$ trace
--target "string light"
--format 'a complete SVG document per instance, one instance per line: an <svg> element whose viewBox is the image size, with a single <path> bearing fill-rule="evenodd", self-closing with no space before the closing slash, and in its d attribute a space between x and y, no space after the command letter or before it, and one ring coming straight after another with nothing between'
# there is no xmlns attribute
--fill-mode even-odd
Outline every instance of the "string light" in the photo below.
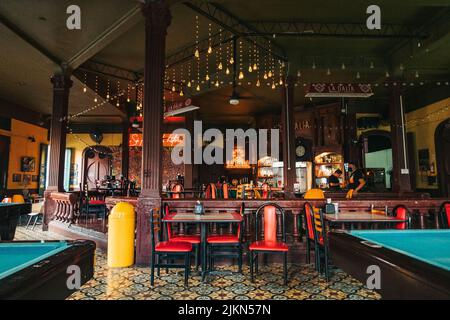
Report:
<svg viewBox="0 0 450 320"><path fill-rule="evenodd" d="M120 86L120 81L117 81L117 92L120 92L121 91ZM117 100L116 105L118 108L120 105L120 101L119 96L117 96Z"/></svg>
<svg viewBox="0 0 450 320"><path fill-rule="evenodd" d="M212 25L213 24L209 23L208 28L208 38L209 44L207 53L210 54L212 54L213 51L212 46Z"/></svg>
<svg viewBox="0 0 450 320"><path fill-rule="evenodd" d="M219 64L218 62L217 68L218 70L222 70L223 69L222 58L222 44L223 40L222 35L223 37L222 30L223 29L219 29L219 43L218 58Z"/></svg>
<svg viewBox="0 0 450 320"><path fill-rule="evenodd" d="M242 42L240 39L239 44L239 70L240 70L238 78L241 80L244 79L243 66L243 53Z"/></svg>
<svg viewBox="0 0 450 320"><path fill-rule="evenodd" d="M197 59L200 59L199 44L199 17L200 16L196 15L196 24L195 35L196 39L195 41L196 45L196 49L194 54Z"/></svg>
<svg viewBox="0 0 450 320"><path fill-rule="evenodd" d="M127 84L127 102L129 103L131 101L130 98L130 84Z"/></svg>
<svg viewBox="0 0 450 320"><path fill-rule="evenodd" d="M83 88L83 92L86 93L87 91L87 74L85 71L84 76L84 83L83 81L84 85Z"/></svg>
<svg viewBox="0 0 450 320"><path fill-rule="evenodd" d="M191 61L189 61L188 66L188 80L187 87L191 88L192 85L191 80Z"/></svg>
<svg viewBox="0 0 450 320"><path fill-rule="evenodd" d="M107 83L107 92L106 99L109 100L110 96L110 81L108 78Z"/></svg>
<svg viewBox="0 0 450 320"><path fill-rule="evenodd" d="M256 61L254 61L253 70L255 71L259 69L259 49L257 47L256 42L254 42L254 56Z"/></svg>
<svg viewBox="0 0 450 320"><path fill-rule="evenodd" d="M94 102L97 103L98 101L97 97L98 93L98 76L96 76L95 79L95 95Z"/></svg>

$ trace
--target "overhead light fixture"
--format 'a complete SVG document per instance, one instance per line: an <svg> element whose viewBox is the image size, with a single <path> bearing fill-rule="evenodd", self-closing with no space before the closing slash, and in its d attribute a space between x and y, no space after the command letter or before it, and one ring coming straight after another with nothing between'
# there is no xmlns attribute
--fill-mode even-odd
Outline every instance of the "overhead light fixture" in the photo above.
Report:
<svg viewBox="0 0 450 320"><path fill-rule="evenodd" d="M345 63L342 63L341 68L343 70L347 69L346 68L346 67Z"/></svg>
<svg viewBox="0 0 450 320"><path fill-rule="evenodd" d="M385 74L386 78L389 78L390 76L389 70L388 72L387 70Z"/></svg>
<svg viewBox="0 0 450 320"><path fill-rule="evenodd" d="M230 105L238 105L240 103L239 96L235 90L233 88L233 91L229 100Z"/></svg>

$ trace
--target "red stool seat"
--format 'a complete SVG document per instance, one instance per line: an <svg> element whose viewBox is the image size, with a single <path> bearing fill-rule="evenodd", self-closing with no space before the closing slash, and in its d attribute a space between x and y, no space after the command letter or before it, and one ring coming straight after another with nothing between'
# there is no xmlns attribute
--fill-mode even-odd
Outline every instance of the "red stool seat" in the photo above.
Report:
<svg viewBox="0 0 450 320"><path fill-rule="evenodd" d="M89 205L104 205L106 204L105 201L99 200L91 200L90 202L89 200Z"/></svg>
<svg viewBox="0 0 450 320"><path fill-rule="evenodd" d="M284 252L289 250L287 245L285 243L281 242L258 241L257 241L255 242L254 242L249 246L249 250L270 251L279 251Z"/></svg>
<svg viewBox="0 0 450 320"><path fill-rule="evenodd" d="M192 244L187 242L182 242L164 241L166 242L161 242L156 245L155 250L155 251L160 252L188 252L192 251Z"/></svg>
<svg viewBox="0 0 450 320"><path fill-rule="evenodd" d="M212 244L229 243L239 243L239 237L236 235L213 235L215 236L211 236L207 237L207 242Z"/></svg>
<svg viewBox="0 0 450 320"><path fill-rule="evenodd" d="M170 239L171 242L187 242L191 244L199 244L201 241L201 237L196 235L178 235L174 236L171 236Z"/></svg>

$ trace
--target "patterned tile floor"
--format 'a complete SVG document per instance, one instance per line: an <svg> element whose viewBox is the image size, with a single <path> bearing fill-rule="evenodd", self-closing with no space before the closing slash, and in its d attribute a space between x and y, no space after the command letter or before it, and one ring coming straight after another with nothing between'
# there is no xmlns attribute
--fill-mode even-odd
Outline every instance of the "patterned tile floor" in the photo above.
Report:
<svg viewBox="0 0 450 320"><path fill-rule="evenodd" d="M318 276L312 265L289 265L289 282L287 287L282 285L282 264L271 264L267 266L260 266L260 273L253 284L249 281L248 268L244 268L244 274L232 274L228 272L210 277L208 283L202 283L199 276L194 273L189 280L189 288L183 287L183 274L172 269L167 274L161 269L161 276L155 278L155 287L150 286L150 269L137 267L118 269L108 269L106 261L106 254L98 249L96 256L96 266L94 278L86 284L69 298L75 300L94 300L98 299L107 300L138 300L142 299L159 300L208 300L212 299L223 300L231 299L242 300L254 299L261 300L311 299L315 300L332 299L380 299L379 295L373 291L367 289L359 282L338 269L333 270L331 281L327 283L324 278ZM19 226L16 233L16 240L46 240L63 239L57 234L37 230L31 231ZM217 267L224 271L233 271L236 267Z"/></svg>

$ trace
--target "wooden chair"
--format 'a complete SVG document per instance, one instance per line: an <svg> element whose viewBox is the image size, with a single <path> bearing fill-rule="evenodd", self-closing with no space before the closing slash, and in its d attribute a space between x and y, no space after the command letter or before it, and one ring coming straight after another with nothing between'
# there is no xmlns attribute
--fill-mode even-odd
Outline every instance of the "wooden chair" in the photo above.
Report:
<svg viewBox="0 0 450 320"><path fill-rule="evenodd" d="M258 273L258 254L281 254L283 257L283 275L284 285L287 285L287 254L289 249L286 243L285 216L284 209L275 203L268 202L262 205L257 210L255 216L255 237L256 241L250 244L249 248L250 266L251 281L254 282L254 266L255 268L255 272ZM282 240L278 241L277 237L278 217L279 215L281 218L281 228ZM259 229L258 228L259 222L264 222L263 223L264 239L260 239ZM263 216L261 221L259 217L261 215Z"/></svg>
<svg viewBox="0 0 450 320"><path fill-rule="evenodd" d="M201 240L201 239L200 235L178 235L173 232L171 223L166 223L165 231L166 235L166 239L171 242L187 242L191 244L195 250L195 266L198 271ZM166 203L164 203L163 210L163 219L166 215L170 214L170 206Z"/></svg>
<svg viewBox="0 0 450 320"><path fill-rule="evenodd" d="M411 224L411 212L403 205L397 205L393 210L391 215L399 219L405 220L405 222L400 222L395 225L395 229L402 230L409 229Z"/></svg>
<svg viewBox="0 0 450 320"><path fill-rule="evenodd" d="M441 208L440 206L439 213L440 223L442 227L440 228L444 228L446 229L450 228L450 203L449 201L445 201L447 202L442 203Z"/></svg>
<svg viewBox="0 0 450 320"><path fill-rule="evenodd" d="M210 272L213 268L215 257L223 257L238 258L238 272L241 273L242 271L242 244L243 222L237 223L236 233L224 235L212 235L207 237L207 249L209 260L209 268ZM244 203L242 203L240 209L240 213L243 217L245 208Z"/></svg>
<svg viewBox="0 0 450 320"><path fill-rule="evenodd" d="M319 263L317 259L318 258L317 249L317 245L315 240L314 223L314 213L315 211L313 206L307 201L304 205L304 216L306 236L306 245L307 263L310 264L310 256L311 248L314 248L315 256L315 269L318 270Z"/></svg>
<svg viewBox="0 0 450 320"><path fill-rule="evenodd" d="M315 245L316 251L315 253L317 257L316 260L318 264L318 269L319 273L322 273L322 256L323 254L324 266L324 270L327 282L329 279L329 252L328 239L326 231L326 227L324 222L322 209L318 212L313 215L314 219L314 223Z"/></svg>
<svg viewBox="0 0 450 320"><path fill-rule="evenodd" d="M158 270L158 275L159 277L160 268L184 268L185 273L184 280L185 286L188 286L188 282L190 269L190 261L192 248L192 244L188 242L161 241L161 215L158 209L152 209L150 213L150 224L151 246L151 286L154 286L154 272L156 267ZM172 260L184 258L184 264L171 263ZM166 260L166 262L160 262Z"/></svg>

